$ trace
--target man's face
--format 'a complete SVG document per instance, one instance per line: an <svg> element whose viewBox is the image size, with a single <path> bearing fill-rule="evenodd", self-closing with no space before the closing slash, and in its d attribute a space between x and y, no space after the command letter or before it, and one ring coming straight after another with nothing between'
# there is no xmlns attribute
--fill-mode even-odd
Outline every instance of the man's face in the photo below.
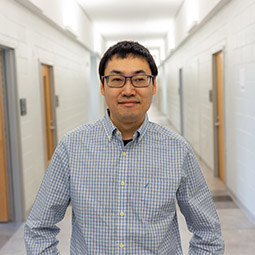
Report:
<svg viewBox="0 0 255 255"><path fill-rule="evenodd" d="M116 126L131 123L139 125L143 122L146 113L151 105L152 97L156 92L156 82L152 80L151 81L149 86L144 88L135 88L131 83L130 79L126 79L126 84L121 88L110 88L106 83L105 78L103 85L101 81L101 92L105 99L110 111L110 117L113 122ZM130 76L136 74L144 74L151 75L151 70L148 63L144 58L132 56L128 56L124 59L114 56L107 64L105 70L105 75L120 74L126 76Z"/></svg>

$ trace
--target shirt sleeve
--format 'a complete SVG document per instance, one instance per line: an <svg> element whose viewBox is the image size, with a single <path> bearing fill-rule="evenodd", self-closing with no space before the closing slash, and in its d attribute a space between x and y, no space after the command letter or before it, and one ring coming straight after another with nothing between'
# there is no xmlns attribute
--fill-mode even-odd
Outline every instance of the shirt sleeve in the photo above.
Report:
<svg viewBox="0 0 255 255"><path fill-rule="evenodd" d="M185 218L188 229L194 234L190 242L189 253L191 255L224 254L224 242L221 230L220 222L209 190L197 160L191 149L189 149L186 155L183 165L184 177L178 190L177 195L177 200L181 211Z"/></svg>
<svg viewBox="0 0 255 255"><path fill-rule="evenodd" d="M70 202L69 181L69 172L68 155L64 145L61 141L55 151L45 175L36 198L24 227L24 236L26 248L29 255L40 254L59 254L57 247L58 241L56 237L60 230L55 224L63 219L67 208Z"/></svg>

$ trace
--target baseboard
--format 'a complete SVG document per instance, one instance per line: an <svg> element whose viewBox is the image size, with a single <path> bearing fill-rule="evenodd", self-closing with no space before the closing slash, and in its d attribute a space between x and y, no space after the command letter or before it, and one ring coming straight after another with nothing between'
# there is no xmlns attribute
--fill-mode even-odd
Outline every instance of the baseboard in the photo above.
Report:
<svg viewBox="0 0 255 255"><path fill-rule="evenodd" d="M238 206L245 214L252 223L255 224L255 215L251 213L249 209L240 201L227 185L226 186L227 192L229 193L231 197Z"/></svg>

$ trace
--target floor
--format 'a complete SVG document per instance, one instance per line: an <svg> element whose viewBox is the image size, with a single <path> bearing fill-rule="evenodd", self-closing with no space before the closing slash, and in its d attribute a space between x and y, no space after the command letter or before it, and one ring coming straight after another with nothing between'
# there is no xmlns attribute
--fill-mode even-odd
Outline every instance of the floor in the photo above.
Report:
<svg viewBox="0 0 255 255"><path fill-rule="evenodd" d="M224 184L217 178L213 177L213 172L209 169L200 160L200 164L202 168L217 209L222 225L222 229L226 245L225 254L228 255L250 255L255 254L255 227L233 201L227 192ZM26 255L23 238L23 223L18 224L16 223L8 223L6 224L0 224L0 255ZM58 226L62 229L59 235L59 249L61 254L65 255L69 254L69 245L71 226L71 208L68 208L65 218ZM191 237L191 233L189 233L186 227L185 221L179 211L178 212L180 229L183 245L183 250L184 254L188 254L188 244ZM161 115L155 108L151 108L149 112L149 119L171 129L173 129L169 124L164 116Z"/></svg>

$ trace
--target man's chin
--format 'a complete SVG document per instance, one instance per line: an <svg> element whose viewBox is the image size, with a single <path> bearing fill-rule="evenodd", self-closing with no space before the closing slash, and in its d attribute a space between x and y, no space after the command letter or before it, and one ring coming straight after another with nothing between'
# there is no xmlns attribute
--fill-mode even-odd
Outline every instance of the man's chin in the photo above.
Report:
<svg viewBox="0 0 255 255"><path fill-rule="evenodd" d="M145 117L134 113L133 114L131 113L127 114L123 114L122 116L122 119L123 123L130 123L139 122L143 121L144 118Z"/></svg>

